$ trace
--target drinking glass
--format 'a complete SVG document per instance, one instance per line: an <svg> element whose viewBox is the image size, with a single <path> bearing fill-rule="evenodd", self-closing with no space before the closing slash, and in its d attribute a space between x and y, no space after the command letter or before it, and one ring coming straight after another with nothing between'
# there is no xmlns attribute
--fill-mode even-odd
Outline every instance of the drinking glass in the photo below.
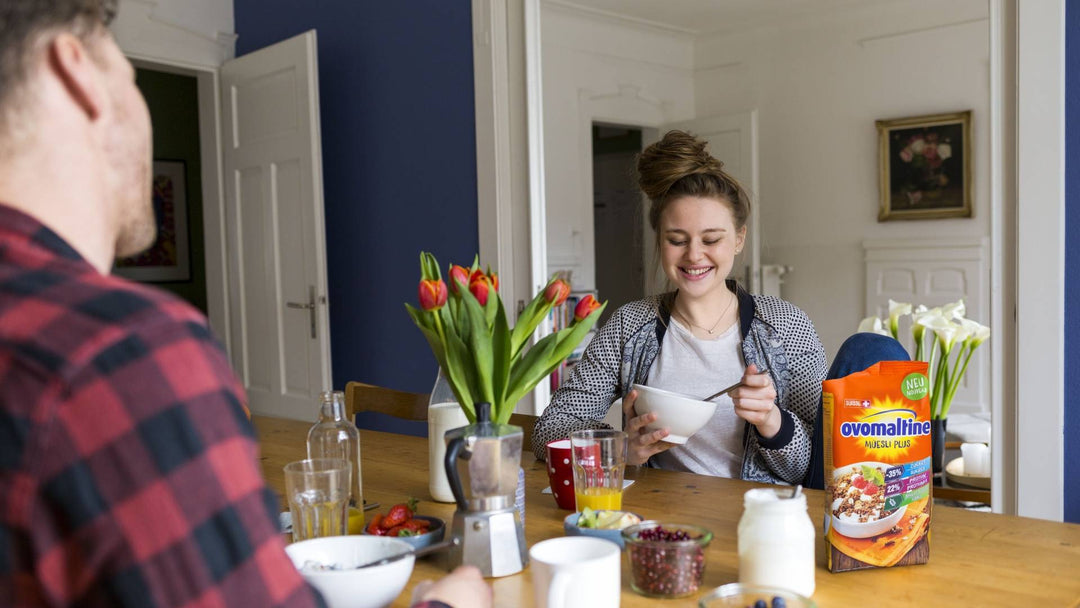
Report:
<svg viewBox="0 0 1080 608"><path fill-rule="evenodd" d="M307 459L289 463L284 467L286 494L292 518L293 542L322 537L347 534L348 510L352 470L349 461L341 459Z"/></svg>
<svg viewBox="0 0 1080 608"><path fill-rule="evenodd" d="M573 462L576 509L580 512L586 507L596 510L620 510L627 449L627 434L621 431L602 429L573 431L570 436Z"/></svg>

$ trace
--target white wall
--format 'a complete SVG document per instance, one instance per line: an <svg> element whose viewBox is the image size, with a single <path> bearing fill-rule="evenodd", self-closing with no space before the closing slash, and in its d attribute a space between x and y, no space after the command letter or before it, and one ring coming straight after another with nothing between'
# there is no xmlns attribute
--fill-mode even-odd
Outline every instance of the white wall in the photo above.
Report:
<svg viewBox="0 0 1080 608"><path fill-rule="evenodd" d="M787 264L795 269L784 277L783 296L805 310L814 321L830 358L864 315L863 239L922 237L990 237L989 76L988 8L985 0L906 0L733 35L698 40L695 47L695 103L699 117L757 108L759 112L762 243L762 263ZM875 120L967 110L973 110L974 178L974 218L964 219L878 222L878 163Z"/></svg>
<svg viewBox="0 0 1080 608"><path fill-rule="evenodd" d="M232 0L121 0L118 15L111 28L121 48L129 57L197 68L217 68L226 60L234 57L235 38Z"/></svg>
<svg viewBox="0 0 1080 608"><path fill-rule="evenodd" d="M547 242L548 271L573 269L574 289L595 289L595 266L593 245L591 121L650 127L693 117L692 39L684 34L577 12L557 4L543 3L541 17Z"/></svg>

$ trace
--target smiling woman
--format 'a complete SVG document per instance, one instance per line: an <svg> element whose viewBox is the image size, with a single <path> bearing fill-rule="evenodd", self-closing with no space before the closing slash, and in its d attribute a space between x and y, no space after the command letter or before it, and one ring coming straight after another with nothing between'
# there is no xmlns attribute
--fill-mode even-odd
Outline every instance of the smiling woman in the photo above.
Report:
<svg viewBox="0 0 1080 608"><path fill-rule="evenodd" d="M600 428L613 400L622 398L630 440L628 462L704 474L778 483L803 481L810 462L813 429L825 366L824 354L811 322L798 308L773 296L752 296L728 277L745 238L750 209L748 192L706 150L706 142L682 131L671 131L641 154L638 164L639 185L651 202L648 218L656 234L657 260L674 291L623 305L598 333L534 429L534 447L539 459L546 443L582 428ZM690 395L704 395L739 380L742 385L719 400L722 404L698 432L674 447L673 423L657 425L657 413L636 413L637 384Z"/></svg>

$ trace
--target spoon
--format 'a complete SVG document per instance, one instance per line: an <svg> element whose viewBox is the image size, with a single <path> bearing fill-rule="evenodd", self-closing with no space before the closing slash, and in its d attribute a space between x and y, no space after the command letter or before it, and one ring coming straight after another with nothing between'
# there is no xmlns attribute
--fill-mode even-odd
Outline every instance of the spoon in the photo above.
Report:
<svg viewBox="0 0 1080 608"><path fill-rule="evenodd" d="M351 569L359 569L387 564L399 560L408 556L413 555L418 558L428 554L438 552L453 547L459 546L461 541L459 537L454 536L449 539L418 549L412 550L389 556L373 561L356 566Z"/></svg>
<svg viewBox="0 0 1080 608"><path fill-rule="evenodd" d="M744 381L740 381L713 394L701 400L704 401L711 401L736 389L745 385Z"/></svg>
<svg viewBox="0 0 1080 608"><path fill-rule="evenodd" d="M728 393L736 389L745 385L746 382L740 381L709 396L701 400L704 401L711 401L716 398ZM757 375L760 375L766 373L768 369L759 371Z"/></svg>

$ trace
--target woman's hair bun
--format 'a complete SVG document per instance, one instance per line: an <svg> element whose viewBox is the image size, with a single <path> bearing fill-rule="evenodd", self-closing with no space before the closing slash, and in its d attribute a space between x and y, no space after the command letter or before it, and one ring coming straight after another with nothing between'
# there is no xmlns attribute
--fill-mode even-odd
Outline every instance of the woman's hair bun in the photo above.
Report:
<svg viewBox="0 0 1080 608"><path fill-rule="evenodd" d="M670 201L686 196L710 198L723 201L730 205L736 228L743 228L750 214L750 196L736 179L723 170L723 163L708 152L707 141L683 131L674 130L669 132L659 141L649 146L639 155L637 163L638 185L650 200L649 221L653 229L658 229L662 213Z"/></svg>
<svg viewBox="0 0 1080 608"><path fill-rule="evenodd" d="M708 142L684 131L674 130L668 132L662 139L646 148L638 158L637 169L639 186L649 199L655 201L662 200L668 193L672 185L688 175L719 173L722 169L723 163L710 155L707 149Z"/></svg>

